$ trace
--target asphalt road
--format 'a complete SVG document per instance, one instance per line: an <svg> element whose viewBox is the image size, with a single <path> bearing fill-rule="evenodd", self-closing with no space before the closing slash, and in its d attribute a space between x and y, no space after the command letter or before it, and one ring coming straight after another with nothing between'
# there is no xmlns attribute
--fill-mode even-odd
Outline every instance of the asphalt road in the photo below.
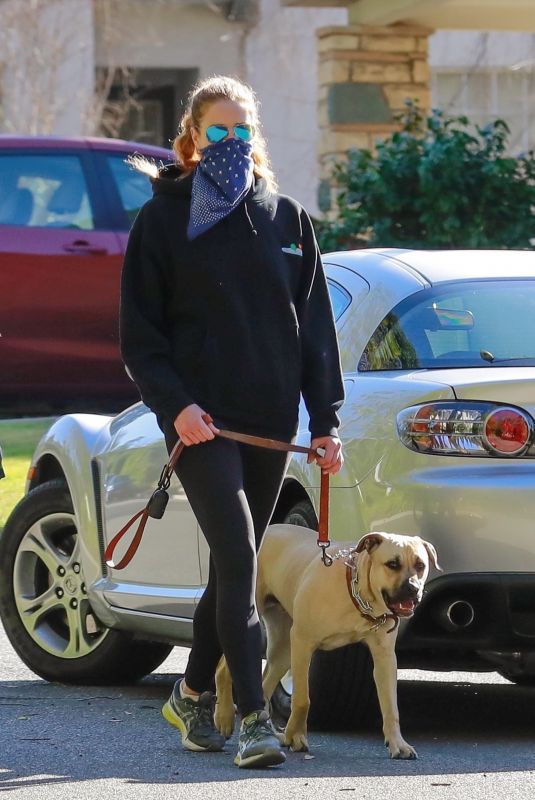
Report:
<svg viewBox="0 0 535 800"><path fill-rule="evenodd" d="M401 672L398 691L403 735L419 751L419 761L393 761L388 758L379 729L358 733L310 732L311 754L290 753L284 766L267 770L239 770L232 763L236 745L236 732L223 753L192 754L181 749L178 733L165 723L159 712L177 675L183 670L187 651L178 647L158 671L137 685L122 687L72 687L44 682L25 668L0 632L0 789L18 798L57 800L116 800L121 798L149 800L263 798L290 798L328 800L332 798L418 800L534 799L535 791L535 689L518 688L495 674Z"/></svg>

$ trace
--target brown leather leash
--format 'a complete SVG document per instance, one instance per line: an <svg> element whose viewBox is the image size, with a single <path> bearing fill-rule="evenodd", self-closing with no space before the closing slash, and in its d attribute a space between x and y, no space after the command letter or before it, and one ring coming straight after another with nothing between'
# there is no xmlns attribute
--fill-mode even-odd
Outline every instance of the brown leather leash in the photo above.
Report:
<svg viewBox="0 0 535 800"><path fill-rule="evenodd" d="M105 552L105 562L111 569L120 570L129 564L138 549L149 517L159 519L163 517L168 500L167 492L176 463L185 446L179 438L171 452L169 460L163 469L157 487L142 510L135 514L107 545ZM319 522L317 544L322 550L322 561L327 566L332 566L333 560L326 550L330 545L328 530L329 504L329 473L321 471L321 478ZM321 455L317 450L276 440L228 430L220 429L218 435L225 438L271 449L282 451ZM119 542L138 518L139 523L133 538L124 556L116 564L113 560L113 554ZM213 423L212 418L207 413L202 419L207 423Z"/></svg>

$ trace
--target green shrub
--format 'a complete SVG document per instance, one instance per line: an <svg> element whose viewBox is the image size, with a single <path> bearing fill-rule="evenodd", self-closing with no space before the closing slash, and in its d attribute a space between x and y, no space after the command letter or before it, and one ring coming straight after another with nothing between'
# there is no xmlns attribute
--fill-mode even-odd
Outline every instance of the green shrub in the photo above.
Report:
<svg viewBox="0 0 535 800"><path fill-rule="evenodd" d="M535 241L535 157L533 152L514 157L506 154L509 127L499 119L483 127L472 125L466 117L447 117L436 109L426 118L412 103L407 103L406 112L400 116L401 129L377 145L375 154L362 148L348 151L347 159L334 163L333 178L338 194L335 220L319 222L318 237L322 251L359 247L496 248L532 249L531 240Z"/></svg>

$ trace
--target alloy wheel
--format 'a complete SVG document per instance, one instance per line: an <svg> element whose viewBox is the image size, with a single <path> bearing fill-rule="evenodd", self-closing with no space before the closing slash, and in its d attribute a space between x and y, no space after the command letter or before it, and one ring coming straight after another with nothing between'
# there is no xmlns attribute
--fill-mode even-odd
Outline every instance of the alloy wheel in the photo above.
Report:
<svg viewBox="0 0 535 800"><path fill-rule="evenodd" d="M109 631L101 625L91 609L81 563L78 531L75 516L71 513L62 512L45 515L32 525L22 539L16 555L13 571L13 584L16 607L27 633L46 652L64 659L77 659L90 653L98 647Z"/></svg>

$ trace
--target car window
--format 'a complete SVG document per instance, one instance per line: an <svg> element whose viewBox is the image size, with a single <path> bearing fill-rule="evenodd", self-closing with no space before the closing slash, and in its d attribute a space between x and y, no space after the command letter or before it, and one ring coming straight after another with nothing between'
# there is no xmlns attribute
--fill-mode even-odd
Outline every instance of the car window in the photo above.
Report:
<svg viewBox="0 0 535 800"><path fill-rule="evenodd" d="M31 227L48 227L82 229L86 230L95 228L85 179L79 157L74 155L38 154L12 154L6 153L0 155L0 225L15 225Z"/></svg>
<svg viewBox="0 0 535 800"><path fill-rule="evenodd" d="M467 281L421 291L403 301L385 316L371 337L359 361L358 371L392 370L432 368L476 367L505 364L535 364L535 280L491 280L485 281Z"/></svg>
<svg viewBox="0 0 535 800"><path fill-rule="evenodd" d="M329 278L327 281L335 320L337 321L346 309L351 304L351 296L347 290L339 284Z"/></svg>
<svg viewBox="0 0 535 800"><path fill-rule="evenodd" d="M139 210L144 203L152 197L152 185L148 176L132 168L125 160L126 154L107 156L107 160L120 197L121 204L126 214L130 224L132 224Z"/></svg>

